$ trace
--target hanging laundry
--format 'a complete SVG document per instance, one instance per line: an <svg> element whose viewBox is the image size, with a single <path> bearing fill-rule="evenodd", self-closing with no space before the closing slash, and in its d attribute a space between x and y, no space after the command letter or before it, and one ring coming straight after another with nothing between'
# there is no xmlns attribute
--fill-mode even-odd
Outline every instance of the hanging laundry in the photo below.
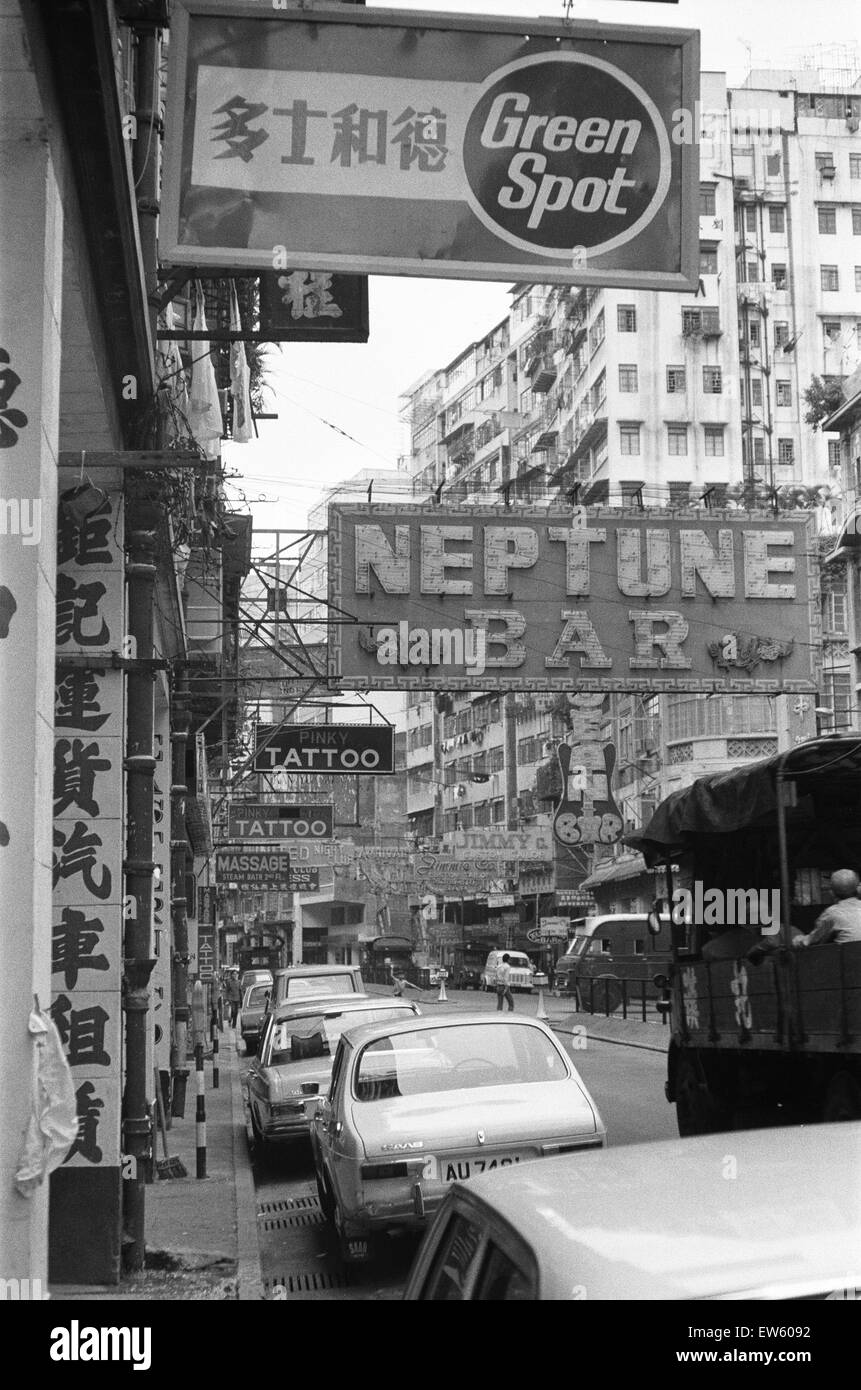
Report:
<svg viewBox="0 0 861 1390"><path fill-rule="evenodd" d="M188 417L192 435L208 458L219 457L224 426L209 340L192 340L193 359ZM208 326L206 321L202 288L199 281L195 284L195 311L193 323L193 331L206 332Z"/></svg>
<svg viewBox="0 0 861 1390"><path fill-rule="evenodd" d="M35 1010L30 1013L28 1028L34 1040L31 1079L31 1112L15 1178L19 1193L26 1197L32 1196L45 1177L64 1161L78 1134L78 1121L75 1090L71 1072L56 1025L48 1015Z"/></svg>
<svg viewBox="0 0 861 1390"><path fill-rule="evenodd" d="M250 374L244 342L232 342L230 349L230 391L233 403L232 442L248 442L254 438L254 432L250 391ZM242 331L235 282L231 282L230 303L230 328L232 332Z"/></svg>

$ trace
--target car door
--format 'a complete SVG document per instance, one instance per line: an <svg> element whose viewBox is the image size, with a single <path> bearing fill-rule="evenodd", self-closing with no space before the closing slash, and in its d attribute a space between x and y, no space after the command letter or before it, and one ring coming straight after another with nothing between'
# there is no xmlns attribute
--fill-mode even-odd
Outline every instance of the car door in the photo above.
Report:
<svg viewBox="0 0 861 1390"><path fill-rule="evenodd" d="M347 1047L342 1038L337 1046L329 1088L325 1095L319 1100L316 1114L311 1129L312 1147L317 1165L320 1172L324 1168L331 1173L331 1153L335 1122L333 1118L334 1110L334 1098L340 1091L345 1066Z"/></svg>
<svg viewBox="0 0 861 1390"><path fill-rule="evenodd" d="M261 1132L266 1116L266 1106L268 1099L268 1090L263 1070L268 1066L271 1053L271 1041L274 1024L274 1015L268 1015L265 1019L259 1046L247 1074L247 1088L249 1107L257 1127Z"/></svg>
<svg viewBox="0 0 861 1390"><path fill-rule="evenodd" d="M340 1194L339 1178L343 1172L345 1109L350 1090L350 1076L355 1059L354 1049L342 1038L338 1046L329 1091L322 1105L318 1119L318 1137L320 1141L321 1160L331 1180L337 1198Z"/></svg>

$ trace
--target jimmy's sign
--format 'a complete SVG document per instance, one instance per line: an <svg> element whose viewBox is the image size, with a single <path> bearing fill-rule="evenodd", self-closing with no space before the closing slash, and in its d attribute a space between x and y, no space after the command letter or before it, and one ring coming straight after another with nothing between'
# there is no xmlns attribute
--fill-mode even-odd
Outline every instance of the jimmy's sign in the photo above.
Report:
<svg viewBox="0 0 861 1390"><path fill-rule="evenodd" d="M329 510L330 600L355 622L332 624L329 642L329 676L355 689L574 689L598 691L814 691L818 619L808 516L796 513L774 517L735 513L593 512L543 508L463 508L332 505Z"/></svg>
<svg viewBox="0 0 861 1390"><path fill-rule="evenodd" d="M160 255L167 263L283 271L364 272L687 289L697 285L697 146L694 130L700 51L696 31L339 7L226 6L222 14L216 0L186 0L173 6L164 212Z"/></svg>
<svg viewBox="0 0 861 1390"><path fill-rule="evenodd" d="M258 725L254 770L266 772L280 771L331 775L391 773L394 769L394 728L389 725L325 725L297 724L288 726Z"/></svg>

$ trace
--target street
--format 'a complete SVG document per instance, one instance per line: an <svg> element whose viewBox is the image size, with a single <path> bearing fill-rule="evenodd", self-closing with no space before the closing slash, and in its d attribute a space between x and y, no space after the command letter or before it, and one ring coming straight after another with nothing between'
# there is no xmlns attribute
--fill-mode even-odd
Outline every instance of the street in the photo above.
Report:
<svg viewBox="0 0 861 1390"><path fill-rule="evenodd" d="M258 1212L258 1231L263 1288L268 1299L399 1299L418 1243L411 1237L387 1240L375 1261L347 1268L340 1259L334 1232L320 1212L310 1148L305 1144L253 1163ZM572 1052L574 1063L596 1102L607 1127L610 1145L622 1145L677 1137L674 1107L667 1103L662 1092L666 1066L663 1052L590 1038L587 1017L576 1014L576 1027L586 1027L586 1047ZM419 1003L425 1013L436 1010L447 1013L495 1011L495 999L490 995L454 992L446 1003L437 1003L435 993ZM567 1001L547 999L550 1017L557 1015L570 1028L572 1015ZM534 1015L539 1004L536 996L517 995L516 1009ZM560 1032L560 1041L570 1042L570 1035Z"/></svg>

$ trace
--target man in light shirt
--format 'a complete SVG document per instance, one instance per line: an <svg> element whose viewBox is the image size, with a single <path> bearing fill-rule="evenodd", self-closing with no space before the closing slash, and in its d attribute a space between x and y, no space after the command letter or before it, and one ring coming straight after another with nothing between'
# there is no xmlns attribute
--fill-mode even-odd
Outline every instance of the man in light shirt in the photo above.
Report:
<svg viewBox="0 0 861 1390"><path fill-rule="evenodd" d="M806 935L800 935L793 940L793 946L805 947L827 942L842 944L861 940L861 900L858 896L859 876L851 869L840 869L831 874L830 885L835 901L819 915L812 931Z"/></svg>
<svg viewBox="0 0 861 1390"><path fill-rule="evenodd" d="M503 1000L507 1000L509 1011L514 1011L514 1002L511 987L511 969L509 956L506 952L502 957L501 963L496 967L497 1011L503 1011Z"/></svg>

